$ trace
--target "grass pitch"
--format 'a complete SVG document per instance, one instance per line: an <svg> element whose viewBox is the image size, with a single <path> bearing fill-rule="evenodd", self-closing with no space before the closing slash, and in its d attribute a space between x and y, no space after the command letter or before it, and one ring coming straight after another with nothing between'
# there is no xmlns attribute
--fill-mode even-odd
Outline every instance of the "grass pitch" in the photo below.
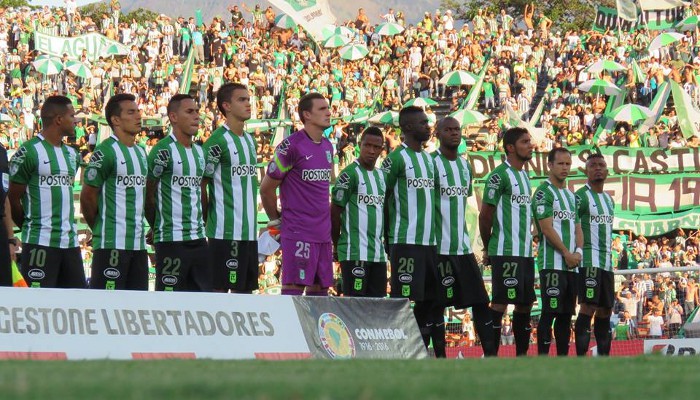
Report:
<svg viewBox="0 0 700 400"><path fill-rule="evenodd" d="M696 357L677 357L648 356L635 358L563 358L412 360L373 361L369 360L235 361L175 360L151 361L0 361L0 398L7 399L182 399L460 399L647 399L672 397L678 399L696 398L700 360Z"/></svg>

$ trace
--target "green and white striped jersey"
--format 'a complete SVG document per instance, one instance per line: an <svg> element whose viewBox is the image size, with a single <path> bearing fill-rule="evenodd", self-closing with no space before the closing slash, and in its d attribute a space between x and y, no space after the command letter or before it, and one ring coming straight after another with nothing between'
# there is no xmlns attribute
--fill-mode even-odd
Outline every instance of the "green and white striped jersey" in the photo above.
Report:
<svg viewBox="0 0 700 400"><path fill-rule="evenodd" d="M566 188L560 189L555 186L547 179L535 191L534 211L538 228L540 219L552 218L552 225L554 230L570 252L576 251L575 225L579 223L576 207L575 194ZM570 270L565 262L563 254L556 250L540 229L537 262L538 270L549 269L564 271Z"/></svg>
<svg viewBox="0 0 700 400"><path fill-rule="evenodd" d="M581 221L584 241L582 266L586 267L589 266L600 268L608 271L612 271L612 264L611 253L614 213L614 204L610 195L606 193L596 193L593 189L587 184L576 191L577 213Z"/></svg>
<svg viewBox="0 0 700 400"><path fill-rule="evenodd" d="M466 224L467 200L472 194L472 174L468 161L462 157L458 157L453 161L448 159L438 150L432 154L435 167L435 187L436 209L435 222L438 253L442 255L465 255L473 252Z"/></svg>
<svg viewBox="0 0 700 400"><path fill-rule="evenodd" d="M21 240L25 243L56 248L71 248L78 247L77 228L74 215L74 206L73 187L80 160L77 150L64 144L56 148L40 134L21 145L10 161L10 181L26 186L26 190L21 200L24 212Z"/></svg>
<svg viewBox="0 0 700 400"><path fill-rule="evenodd" d="M383 213L386 187L384 170L376 168L371 171L365 170L357 160L341 172L332 190L332 203L342 207L340 236L337 245L337 249L339 261L385 262L386 258L383 241L384 217Z"/></svg>
<svg viewBox="0 0 700 400"><path fill-rule="evenodd" d="M486 180L486 185L484 189L483 202L496 207L493 229L488 245L488 256L512 256L533 257L532 240L532 231L531 188L529 178L525 170L519 171L511 167L509 162L505 161L489 174Z"/></svg>
<svg viewBox="0 0 700 400"><path fill-rule="evenodd" d="M258 183L256 166L257 162L256 146L254 138L251 134L244 133L241 137L233 133L224 125L215 131L203 145L206 161L204 176L210 179L208 186L208 212L206 224L206 236L210 238L230 240L257 240L257 201Z"/></svg>
<svg viewBox="0 0 700 400"><path fill-rule="evenodd" d="M155 243L165 242L198 240L205 238L201 201L201 183L205 165L204 153L201 146L194 143L188 148L179 143L172 133L155 145L148 156L148 179L158 180L155 198L156 206L154 236Z"/></svg>
<svg viewBox="0 0 700 400"><path fill-rule="evenodd" d="M434 186L434 165L431 157L426 151L417 152L403 144L388 155L381 167L386 173L387 190L388 220L387 234L389 244L409 244L431 246L436 245L433 213L435 209Z"/></svg>
<svg viewBox="0 0 700 400"><path fill-rule="evenodd" d="M98 209L93 232L93 249L145 250L144 217L147 165L147 157L144 149L138 145L127 146L121 143L115 135L111 135L96 147L85 170L84 179L85 184L101 189L98 199Z"/></svg>

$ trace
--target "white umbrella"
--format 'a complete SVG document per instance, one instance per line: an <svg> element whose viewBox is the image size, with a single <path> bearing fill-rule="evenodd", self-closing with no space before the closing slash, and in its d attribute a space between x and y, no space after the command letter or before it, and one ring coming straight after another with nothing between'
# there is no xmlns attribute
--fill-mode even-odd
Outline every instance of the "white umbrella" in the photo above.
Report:
<svg viewBox="0 0 700 400"><path fill-rule="evenodd" d="M84 63L79 61L70 60L66 62L66 69L74 74L79 77L86 79L92 79L92 73L90 67Z"/></svg>
<svg viewBox="0 0 700 400"><path fill-rule="evenodd" d="M399 113L392 111L387 111L380 113L373 116L367 120L371 123L378 124L384 124L388 125L392 124L394 125L398 125L398 119Z"/></svg>
<svg viewBox="0 0 700 400"><path fill-rule="evenodd" d="M652 113L650 109L646 107L633 104L625 104L612 111L608 116L609 117L616 121L634 123L641 120L645 120L649 118Z"/></svg>
<svg viewBox="0 0 700 400"><path fill-rule="evenodd" d="M34 61L33 64L37 71L45 75L54 75L59 73L63 69L63 65L61 60L57 58L53 57L41 57Z"/></svg>
<svg viewBox="0 0 700 400"><path fill-rule="evenodd" d="M348 60L357 60L365 57L369 52L367 46L355 43L351 43L339 49L339 54L341 58Z"/></svg>
<svg viewBox="0 0 700 400"><path fill-rule="evenodd" d="M609 82L602 79L592 79L584 82L577 87L583 91L599 95L602 94L608 95L612 95L620 93L620 88L613 84Z"/></svg>
<svg viewBox="0 0 700 400"><path fill-rule="evenodd" d="M434 106L438 104L437 102L431 99L427 98L423 98L417 97L419 98L414 98L406 102L403 106L404 108L406 107L413 106L425 108L425 107Z"/></svg>
<svg viewBox="0 0 700 400"><path fill-rule="evenodd" d="M336 34L334 34L325 41L323 45L326 48L336 48L344 46L348 44L351 40L347 37L342 35Z"/></svg>
<svg viewBox="0 0 700 400"><path fill-rule="evenodd" d="M597 73L604 71L613 72L626 70L626 67L614 61L610 60L604 59L597 61L585 68L588 72Z"/></svg>
<svg viewBox="0 0 700 400"><path fill-rule="evenodd" d="M648 47L649 52L656 50L680 40L686 36L676 32L663 32L654 38L651 42Z"/></svg>
<svg viewBox="0 0 700 400"><path fill-rule="evenodd" d="M444 75L437 83L449 86L475 85L476 80L472 74L466 71L460 70L455 70Z"/></svg>
<svg viewBox="0 0 700 400"><path fill-rule="evenodd" d="M463 109L452 113L448 116L455 118L459 122L461 126L476 124L480 123L489 119L486 115L474 110Z"/></svg>
<svg viewBox="0 0 700 400"><path fill-rule="evenodd" d="M393 36L401 33L404 31L404 27L399 24L395 23L390 23L389 22L378 25L375 31L377 34L385 36Z"/></svg>

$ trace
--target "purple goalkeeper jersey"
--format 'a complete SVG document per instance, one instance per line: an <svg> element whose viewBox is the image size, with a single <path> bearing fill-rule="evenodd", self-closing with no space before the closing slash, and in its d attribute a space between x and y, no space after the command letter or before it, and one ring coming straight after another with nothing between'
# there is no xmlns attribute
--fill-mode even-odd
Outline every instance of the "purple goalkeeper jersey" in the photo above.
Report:
<svg viewBox="0 0 700 400"><path fill-rule="evenodd" d="M269 164L267 174L272 178L282 181L279 189L283 221L281 231L282 237L301 240L313 243L322 243L331 242L330 196L329 192L333 157L333 147L330 141L324 137L320 143L314 143L303 129L292 134L277 146L273 160Z"/></svg>

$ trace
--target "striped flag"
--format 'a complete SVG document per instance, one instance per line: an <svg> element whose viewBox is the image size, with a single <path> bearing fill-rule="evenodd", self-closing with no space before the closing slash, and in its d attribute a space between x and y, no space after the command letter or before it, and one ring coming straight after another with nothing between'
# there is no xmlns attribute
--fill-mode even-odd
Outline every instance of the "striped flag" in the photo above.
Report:
<svg viewBox="0 0 700 400"><path fill-rule="evenodd" d="M679 84L672 80L670 82L676 113L678 117L678 122L684 137L689 138L693 136L693 135L700 136L700 111L692 104L692 100L689 94L682 89Z"/></svg>
<svg viewBox="0 0 700 400"><path fill-rule="evenodd" d="M28 287L28 286L15 261L11 262L12 275L13 287Z"/></svg>
<svg viewBox="0 0 700 400"><path fill-rule="evenodd" d="M192 78L194 70L194 49L190 49L188 56L185 63L183 67L183 73L182 80L180 83L179 94L189 94Z"/></svg>
<svg viewBox="0 0 700 400"><path fill-rule="evenodd" d="M466 99L463 104L461 108L466 109L473 109L476 105L479 98L482 87L484 81L485 75L489 67L491 62L490 58L486 60L486 61L479 74L476 82L473 86L468 94Z"/></svg>
<svg viewBox="0 0 700 400"><path fill-rule="evenodd" d="M670 94L671 90L668 82L663 82L659 87L655 96L650 106L651 116L645 120L639 128L639 133L646 133L650 128L656 124L663 112Z"/></svg>

